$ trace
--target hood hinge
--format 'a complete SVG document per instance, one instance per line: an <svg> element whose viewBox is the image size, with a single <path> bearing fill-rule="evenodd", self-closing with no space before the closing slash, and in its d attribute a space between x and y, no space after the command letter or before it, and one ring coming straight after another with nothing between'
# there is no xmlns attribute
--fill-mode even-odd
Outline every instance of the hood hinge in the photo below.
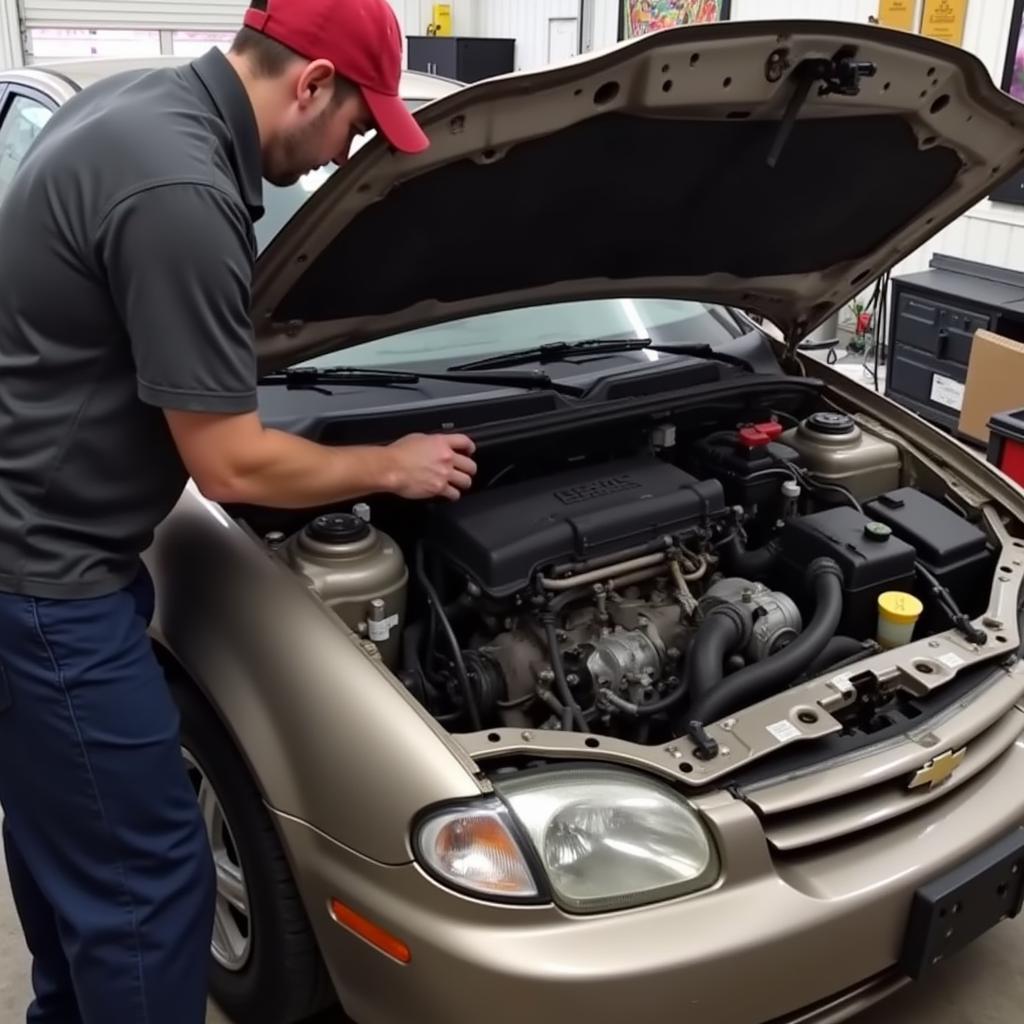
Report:
<svg viewBox="0 0 1024 1024"><path fill-rule="evenodd" d="M797 364L795 356L796 351L806 331L806 320L800 320L795 324L788 328L784 334L784 349L782 362L785 369L788 364L792 364L795 368Z"/></svg>

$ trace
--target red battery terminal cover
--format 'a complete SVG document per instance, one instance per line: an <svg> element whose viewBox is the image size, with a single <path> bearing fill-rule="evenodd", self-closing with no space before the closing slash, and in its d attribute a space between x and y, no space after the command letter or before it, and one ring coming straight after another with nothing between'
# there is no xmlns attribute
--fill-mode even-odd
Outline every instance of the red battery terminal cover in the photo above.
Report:
<svg viewBox="0 0 1024 1024"><path fill-rule="evenodd" d="M740 447L751 449L765 446L778 439L784 430L779 422L770 421L746 426L739 429L737 436Z"/></svg>

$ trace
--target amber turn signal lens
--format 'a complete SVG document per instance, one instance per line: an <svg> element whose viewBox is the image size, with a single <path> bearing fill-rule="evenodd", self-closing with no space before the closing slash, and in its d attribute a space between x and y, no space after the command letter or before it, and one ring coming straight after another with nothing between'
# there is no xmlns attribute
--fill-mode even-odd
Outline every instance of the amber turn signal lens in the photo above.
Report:
<svg viewBox="0 0 1024 1024"><path fill-rule="evenodd" d="M370 921L346 905L335 899L330 902L331 915L337 923L347 928L379 950L402 964L411 963L411 951L403 942L379 926Z"/></svg>
<svg viewBox="0 0 1024 1024"><path fill-rule="evenodd" d="M504 808L494 802L473 807L443 811L422 825L417 838L421 859L446 881L481 895L518 899L537 898L538 890L518 843L510 831Z"/></svg>

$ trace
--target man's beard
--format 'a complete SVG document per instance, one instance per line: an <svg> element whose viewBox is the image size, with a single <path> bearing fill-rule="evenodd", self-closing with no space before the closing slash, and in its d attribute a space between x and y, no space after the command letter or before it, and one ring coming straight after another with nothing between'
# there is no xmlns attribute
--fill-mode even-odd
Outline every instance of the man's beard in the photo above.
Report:
<svg viewBox="0 0 1024 1024"><path fill-rule="evenodd" d="M289 187L295 184L306 174L318 166L316 154L322 134L326 129L333 110L324 110L309 124L286 137L279 139L275 149L264 158L263 177L273 185L280 187Z"/></svg>

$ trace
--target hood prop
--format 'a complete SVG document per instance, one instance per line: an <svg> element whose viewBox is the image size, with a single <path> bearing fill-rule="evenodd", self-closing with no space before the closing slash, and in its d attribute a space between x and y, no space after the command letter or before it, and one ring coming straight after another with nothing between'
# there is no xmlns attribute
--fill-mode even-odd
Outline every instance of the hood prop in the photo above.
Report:
<svg viewBox="0 0 1024 1024"><path fill-rule="evenodd" d="M777 134L767 158L769 168L775 168L798 117L815 83L819 83L818 96L832 95L855 96L860 93L861 78L876 76L877 64L855 60L856 50L845 46L832 58L809 58L800 62L789 77L795 84ZM769 77L785 64L785 55L780 53L777 59L769 62Z"/></svg>
<svg viewBox="0 0 1024 1024"><path fill-rule="evenodd" d="M777 133L767 157L767 164L772 170L776 167L799 115L815 84L819 83L818 96L836 95L855 96L860 93L862 79L874 77L879 69L873 62L857 61L855 47L842 47L833 58L811 58L800 61L789 77L794 86ZM802 321L790 330L785 337L784 364L791 363L795 365L795 352L806 327L806 321ZM779 50L772 54L766 66L766 75L770 81L777 80L788 66L787 51Z"/></svg>

